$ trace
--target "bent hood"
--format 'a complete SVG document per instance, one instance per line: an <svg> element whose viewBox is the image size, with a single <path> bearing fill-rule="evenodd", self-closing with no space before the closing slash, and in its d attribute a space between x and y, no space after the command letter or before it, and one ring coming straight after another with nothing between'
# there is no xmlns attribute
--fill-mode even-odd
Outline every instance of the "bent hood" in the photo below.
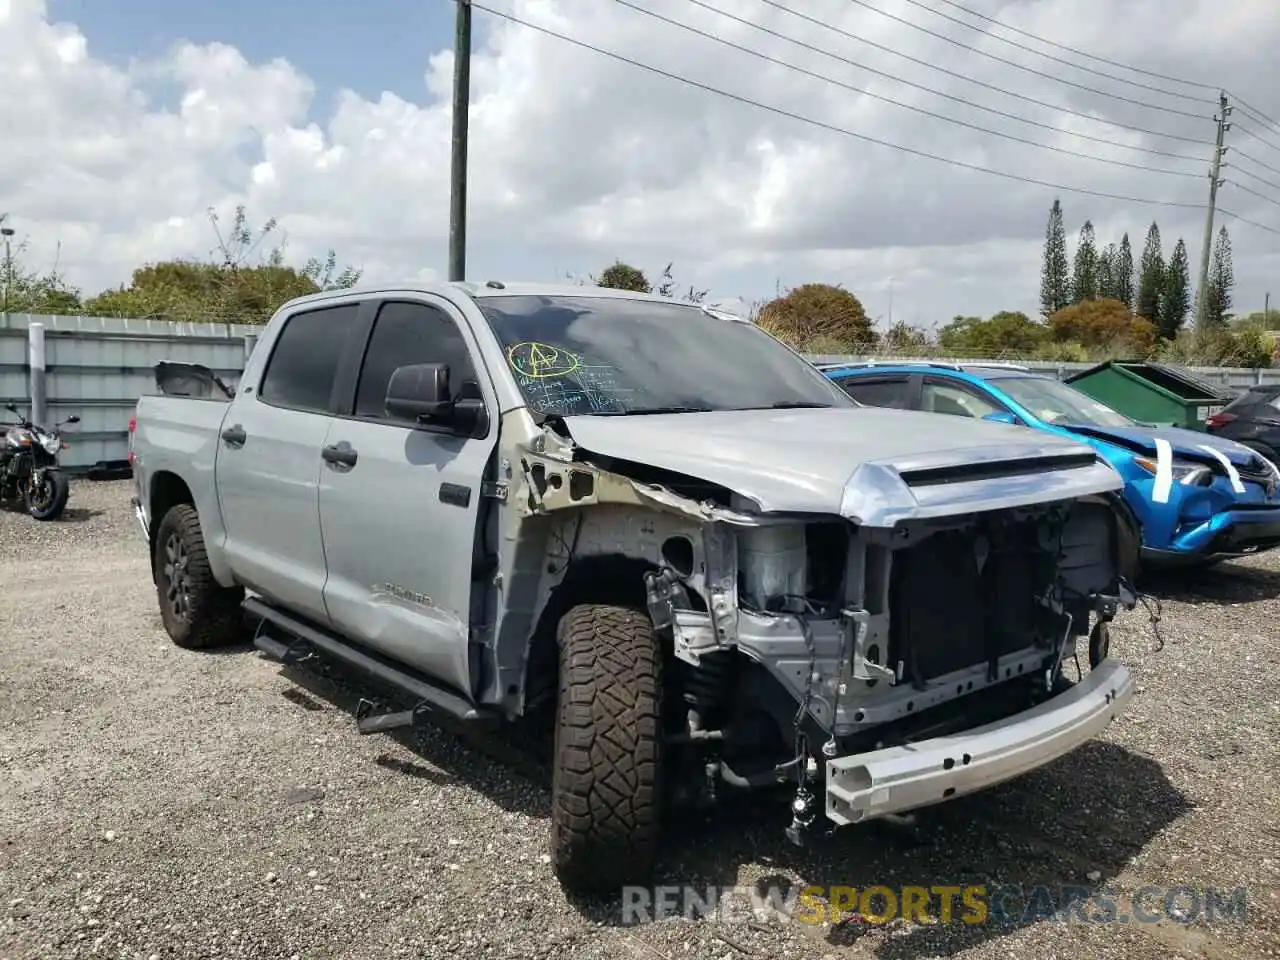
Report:
<svg viewBox="0 0 1280 960"><path fill-rule="evenodd" d="M1174 456L1187 457L1202 460L1212 456L1203 448L1208 447L1221 453L1236 467L1250 468L1258 454L1250 448L1227 438L1178 427L1137 425L1125 427L1108 427L1070 424L1065 427L1078 434L1117 444L1138 453L1154 457L1158 453L1155 442L1158 438L1168 443Z"/></svg>
<svg viewBox="0 0 1280 960"><path fill-rule="evenodd" d="M759 410L611 417L572 416L563 421L575 444L589 453L651 466L717 484L755 502L761 511L839 514L869 525L890 525L898 519L1016 506L1122 489L1120 478L1088 445L1066 438L997 423L887 408L866 407L772 411Z"/></svg>

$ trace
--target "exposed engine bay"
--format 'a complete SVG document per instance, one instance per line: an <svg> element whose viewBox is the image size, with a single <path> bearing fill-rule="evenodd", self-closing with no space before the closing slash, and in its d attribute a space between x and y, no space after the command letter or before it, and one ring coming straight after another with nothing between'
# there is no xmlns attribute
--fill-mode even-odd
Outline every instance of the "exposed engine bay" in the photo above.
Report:
<svg viewBox="0 0 1280 960"><path fill-rule="evenodd" d="M665 568L648 578L651 616L660 628L670 630L686 717L688 743L702 745L688 761L694 768L736 786L758 786L816 775L810 745L831 757L934 737L1024 708L1059 689L1064 665L1076 658L1076 641L1134 599L1120 576L1118 561L1123 549L1110 505L1100 499L898 526L892 533L827 522L783 523L737 531L707 531L712 557L689 541L664 543ZM735 598L716 591L715 558L736 556Z"/></svg>

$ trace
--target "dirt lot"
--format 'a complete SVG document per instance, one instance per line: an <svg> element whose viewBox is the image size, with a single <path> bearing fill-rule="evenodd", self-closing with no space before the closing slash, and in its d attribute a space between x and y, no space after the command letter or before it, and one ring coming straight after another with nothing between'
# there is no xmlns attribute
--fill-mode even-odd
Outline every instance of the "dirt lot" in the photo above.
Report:
<svg viewBox="0 0 1280 960"><path fill-rule="evenodd" d="M1280 647L1280 558L1229 564L1195 578L1164 579L1150 588L1164 599L1164 649L1155 653L1147 619L1136 611L1121 618L1114 643L1141 683L1129 715L1074 755L1001 788L934 808L914 832L876 826L848 830L801 851L784 840L785 807L730 811L711 824L686 824L664 860L660 882L748 887L759 882L830 885L1065 884L1118 892L1119 902L1142 885L1247 888L1247 920L1204 923L1185 893L1183 922L1090 924L1019 916L1017 897L1003 922L869 925L859 920L820 925L753 919L736 909L720 916L622 925L619 902L568 903L546 863L548 787L536 767L497 744L469 744L442 730L405 738L355 735L351 691L322 678L286 674L246 646L223 653L188 653L171 646L160 628L145 555L128 509L128 483L76 483L66 521L43 526L15 513L0 513L0 958L167 958L612 957L680 960L801 957L1132 958L1280 956Z"/></svg>

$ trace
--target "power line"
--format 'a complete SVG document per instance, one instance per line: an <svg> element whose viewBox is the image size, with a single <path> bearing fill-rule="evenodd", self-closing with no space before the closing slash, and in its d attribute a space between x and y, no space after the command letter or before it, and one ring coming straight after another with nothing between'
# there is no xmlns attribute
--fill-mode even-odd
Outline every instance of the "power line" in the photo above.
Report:
<svg viewBox="0 0 1280 960"><path fill-rule="evenodd" d="M853 33L791 8L776 0L759 0L764 4L854 41L943 74L1046 109L1119 129L1165 139L1202 146L1212 146L1212 142L1199 138L1188 137L1106 119L1065 106L1045 101L980 80L903 52ZM1169 156L1182 156L1158 151L1147 151Z"/></svg>
<svg viewBox="0 0 1280 960"><path fill-rule="evenodd" d="M1280 190L1280 184L1275 183L1236 164L1227 164L1237 172L1252 178L1275 189Z"/></svg>
<svg viewBox="0 0 1280 960"><path fill-rule="evenodd" d="M1243 185L1235 181L1229 179L1224 181L1229 185L1250 194L1278 207L1280 207L1280 201L1273 198L1251 188Z"/></svg>
<svg viewBox="0 0 1280 960"><path fill-rule="evenodd" d="M1280 229L1271 227L1235 213L1225 208L1219 207L1218 212L1237 221L1241 222L1267 232L1280 236Z"/></svg>
<svg viewBox="0 0 1280 960"><path fill-rule="evenodd" d="M993 25L1052 47L1104 64L1155 78L1208 90L1218 90L1218 86L1183 79L1166 75L1095 55L1067 45L1056 42L1013 26L981 12L951 0L940 0L940 2L981 19Z"/></svg>
<svg viewBox="0 0 1280 960"><path fill-rule="evenodd" d="M945 12L930 7L918 0L905 1L932 14L988 36L993 39L1049 60L1084 72L1167 96L1200 103L1216 104L1217 100L1212 100L1201 96L1177 92L1132 80L1089 67L1040 51L1021 43L983 31L981 28Z"/></svg>
<svg viewBox="0 0 1280 960"><path fill-rule="evenodd" d="M1200 120L1212 120L1204 115L1166 106L1133 99L1122 95L1069 80L1005 59L918 24L899 16L877 8L865 0L848 0L852 3L885 17L901 23L914 29L996 62L1054 82L1065 84L1091 93L1141 107Z"/></svg>
<svg viewBox="0 0 1280 960"><path fill-rule="evenodd" d="M1218 86L1160 73L1092 54L1086 51L1057 42L1014 26L953 0L937 0L937 1L995 26L1043 44L1093 61L1154 78L1206 90L1218 90ZM1264 125L1280 131L1280 122L1228 90L1227 94L1242 111ZM906 1L958 23L963 22L916 0ZM992 34L987 34L994 39L1004 42L1011 42ZM1185 96L1173 92L1168 90L1170 96ZM1075 64L1070 64L1080 69L1088 69ZM963 24L973 29L978 29L971 25ZM1048 54L1037 53L1043 57Z"/></svg>
<svg viewBox="0 0 1280 960"><path fill-rule="evenodd" d="M1250 127L1241 125L1238 121L1233 125L1247 136L1272 149L1280 150L1280 145L1263 137L1259 134L1253 131Z"/></svg>
<svg viewBox="0 0 1280 960"><path fill-rule="evenodd" d="M808 117L703 83L583 41L471 0L472 6L483 12L561 41L679 83L821 129L900 152L964 169L1031 185L1046 187L1053 190L1136 204L1186 209L1206 209L1206 205L1192 202L1138 198L1049 182L946 157L887 141ZM1280 229L1263 224L1224 208L1217 208L1225 216L1280 237Z"/></svg>
<svg viewBox="0 0 1280 960"><path fill-rule="evenodd" d="M1238 148L1232 148L1236 156L1255 164L1276 174L1280 174L1280 168L1274 167L1262 161L1257 160L1250 155L1242 151ZM1257 175L1249 174L1255 176Z"/></svg>
<svg viewBox="0 0 1280 960"><path fill-rule="evenodd" d="M1266 126L1270 126L1280 131L1280 122L1270 117L1257 108L1253 107L1241 99L1228 91L1228 93L1235 101L1238 106L1247 114L1257 115L1252 118Z"/></svg>
<svg viewBox="0 0 1280 960"><path fill-rule="evenodd" d="M949 158L874 137L777 107L697 81L609 50L602 48L471 0L476 9L570 44L630 65L668 79L812 126L879 146L964 169L1063 192L1074 193L1130 203L1188 209L1204 209L1206 205L1196 202L1145 199L1055 183L991 168L965 161Z"/></svg>
<svg viewBox="0 0 1280 960"><path fill-rule="evenodd" d="M1206 162L1197 157L1135 145L1119 143L1109 139L1071 131L1049 124L980 104L971 100L914 82L793 37L716 7L702 0L686 0L691 4L819 54L903 85L1004 118L1048 130L1059 135L1065 134L1081 139L1148 154L1201 163ZM1200 176L1176 171L1164 171L1185 175ZM646 9L639 11L657 17Z"/></svg>
<svg viewBox="0 0 1280 960"><path fill-rule="evenodd" d="M876 99L922 115L990 135L1038 148L1069 156L1145 172L1199 179L1202 174L1151 167L1143 163L1135 163L1097 156L1039 142L1013 134L996 130L900 101L790 63L637 5L629 0L614 0L619 4L649 17L768 62L856 93ZM748 26L757 27L750 21L725 13L728 17ZM791 38L763 27L756 28L785 40ZM721 14L724 13L695 0L689 1ZM791 41L820 53L825 51L797 41Z"/></svg>

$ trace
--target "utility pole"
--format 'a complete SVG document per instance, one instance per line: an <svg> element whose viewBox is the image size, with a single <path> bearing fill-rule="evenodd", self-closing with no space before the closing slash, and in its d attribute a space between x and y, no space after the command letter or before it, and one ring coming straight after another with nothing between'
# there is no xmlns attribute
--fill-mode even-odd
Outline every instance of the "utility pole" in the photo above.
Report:
<svg viewBox="0 0 1280 960"><path fill-rule="evenodd" d="M12 274L11 239L15 232L12 228L7 226L0 227L0 233L3 237L5 254L4 259L3 315L5 328L9 327L9 303ZM0 218L0 222L7 218L7 214Z"/></svg>
<svg viewBox="0 0 1280 960"><path fill-rule="evenodd" d="M1225 90L1220 95L1220 107L1219 114L1216 118L1217 124L1216 145L1211 164L1210 177L1210 189L1196 298L1196 326L1199 331L1204 330L1208 323L1207 310L1208 305L1207 290L1217 191L1222 182L1220 178L1221 161L1227 149L1224 145L1224 135L1231 125L1227 120L1233 109L1228 104Z"/></svg>
<svg viewBox="0 0 1280 960"><path fill-rule="evenodd" d="M469 101L472 12L470 0L457 0L452 118L451 193L449 247L449 281L465 280L468 142L469 126Z"/></svg>

